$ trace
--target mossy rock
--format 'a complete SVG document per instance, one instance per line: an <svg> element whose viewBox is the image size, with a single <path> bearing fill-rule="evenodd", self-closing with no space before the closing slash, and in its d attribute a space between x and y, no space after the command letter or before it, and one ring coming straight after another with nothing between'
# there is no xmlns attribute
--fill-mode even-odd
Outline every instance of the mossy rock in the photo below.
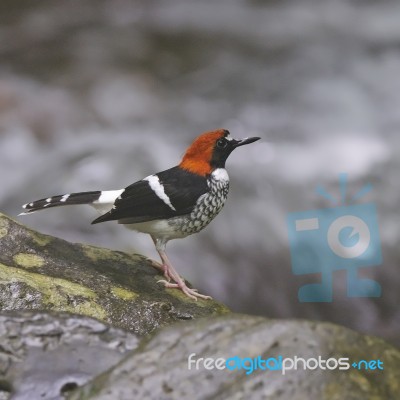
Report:
<svg viewBox="0 0 400 400"><path fill-rule="evenodd" d="M0 311L27 309L63 311L72 312L93 317L141 335L147 334L159 327L173 322L193 319L206 316L223 314L229 312L225 306L215 301L203 300L194 301L175 289L167 289L156 281L163 278L150 259L138 254L130 254L82 244L77 244L36 232L0 213Z"/></svg>

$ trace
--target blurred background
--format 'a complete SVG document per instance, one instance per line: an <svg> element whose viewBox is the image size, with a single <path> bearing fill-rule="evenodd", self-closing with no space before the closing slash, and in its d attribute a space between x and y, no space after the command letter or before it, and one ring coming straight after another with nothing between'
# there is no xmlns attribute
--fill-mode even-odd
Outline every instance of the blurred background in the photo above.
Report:
<svg viewBox="0 0 400 400"><path fill-rule="evenodd" d="M201 234L168 243L169 255L179 272L203 292L228 305L233 311L282 318L304 318L329 321L380 336L400 346L400 235L398 206L400 198L400 3L395 0L279 0L207 0L134 1L122 0L58 0L38 1L2 0L0 16L0 211L16 218L22 204L42 197L76 191L121 188L152 173L175 165L193 138L204 131L222 127L230 130L234 137L261 136L263 140L234 152L226 164L231 178L231 192L222 214ZM315 193L316 185L323 185L334 197L339 197L338 173L349 175L349 192L353 194L370 182L374 188L362 201L374 202L377 206L384 263L377 268L365 268L360 274L376 279L384 289L381 298L347 298L346 270L333 273L334 296L333 303L300 303L297 296L300 286L318 281L318 274L300 276L292 273L286 220L288 213L330 207L329 201ZM83 206L50 210L17 219L39 231L69 240L140 253L158 259L149 236L130 232L115 224L89 225L96 215L93 209Z"/></svg>

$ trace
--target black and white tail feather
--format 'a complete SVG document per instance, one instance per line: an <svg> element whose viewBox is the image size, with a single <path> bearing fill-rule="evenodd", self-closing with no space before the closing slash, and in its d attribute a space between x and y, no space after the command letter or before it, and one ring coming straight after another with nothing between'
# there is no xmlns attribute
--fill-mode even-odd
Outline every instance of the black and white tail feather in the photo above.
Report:
<svg viewBox="0 0 400 400"><path fill-rule="evenodd" d="M85 204L90 205L97 209L101 214L111 210L116 200L124 190L111 190L109 191L92 191L58 195L37 200L23 205L22 207L25 211L18 215L27 215L42 210L54 207L73 205L81 205Z"/></svg>

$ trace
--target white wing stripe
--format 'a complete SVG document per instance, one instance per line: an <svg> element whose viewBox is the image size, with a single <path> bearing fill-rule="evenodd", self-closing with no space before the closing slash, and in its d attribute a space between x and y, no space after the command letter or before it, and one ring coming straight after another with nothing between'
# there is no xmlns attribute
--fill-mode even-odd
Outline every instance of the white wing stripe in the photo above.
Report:
<svg viewBox="0 0 400 400"><path fill-rule="evenodd" d="M176 211L175 207L172 204L169 197L168 196L165 192L164 190L164 186L161 184L157 175L151 175L143 179L149 182L150 187L161 200L173 210Z"/></svg>

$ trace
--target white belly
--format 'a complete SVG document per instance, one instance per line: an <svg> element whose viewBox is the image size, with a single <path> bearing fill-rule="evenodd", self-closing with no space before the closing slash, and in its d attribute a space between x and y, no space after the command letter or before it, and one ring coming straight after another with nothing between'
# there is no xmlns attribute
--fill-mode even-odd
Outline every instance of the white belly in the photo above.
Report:
<svg viewBox="0 0 400 400"><path fill-rule="evenodd" d="M189 235L183 232L176 226L172 225L166 220L154 220L150 221L132 224L123 224L126 228L140 232L149 234L157 238L169 240L178 238L182 238Z"/></svg>

